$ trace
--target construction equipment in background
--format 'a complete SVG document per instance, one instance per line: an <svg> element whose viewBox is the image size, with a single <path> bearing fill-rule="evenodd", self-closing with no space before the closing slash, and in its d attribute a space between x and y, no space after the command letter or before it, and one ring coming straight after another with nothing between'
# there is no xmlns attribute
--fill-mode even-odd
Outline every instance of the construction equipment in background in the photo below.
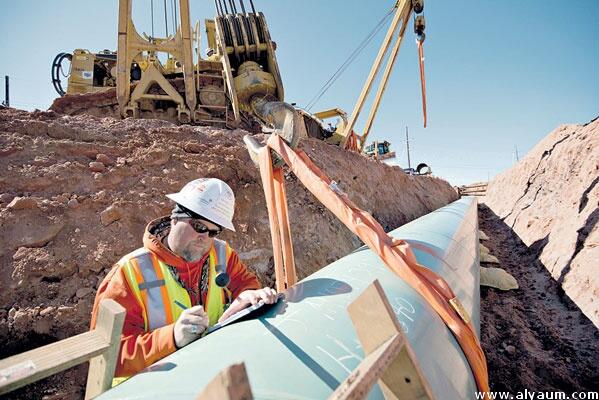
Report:
<svg viewBox="0 0 599 400"><path fill-rule="evenodd" d="M198 21L191 30L189 7L189 0L178 0L179 16L175 32L162 38L139 34L132 20L132 0L119 0L118 49L116 53L106 52L93 54L85 50L78 50L72 55L62 53L57 56L52 67L53 83L58 93L65 96L56 100L51 108L66 114L89 113L102 116L102 108L110 113L117 109L117 117L154 118L186 123L199 123L232 127L239 126L245 113L258 117L263 125L272 129L302 129L301 120L293 107L283 102L284 92L275 53L276 44L272 41L264 15L256 11L252 0L247 13L244 0L238 0L240 12L235 1L215 0L217 15L213 20L205 20L208 59L202 59L200 48L200 25ZM63 89L60 77L64 75L66 59L72 61L67 90ZM164 63L161 58L165 53L168 57ZM76 93L84 96L70 96Z"/></svg>
<svg viewBox="0 0 599 400"><path fill-rule="evenodd" d="M414 32L416 33L419 52L420 76L422 84L423 110L426 124L426 110L422 44L425 38L425 23L424 16L420 15L424 8L424 0L397 0L394 6L367 37L362 42L308 103L305 110L298 110L305 119L308 136L318 138L357 152L363 151L365 145L376 115L401 45L408 22L412 13L418 14L414 20ZM393 19L383 42L349 120L346 112L338 108L331 109L310 114L309 111L339 77L364 48L367 43L371 40L388 17L393 14ZM376 79L384 58L395 36L398 36L388 58L386 67L368 116L362 135L356 134L354 130L355 124L373 84ZM326 121L333 117L339 117L337 125L333 126Z"/></svg>
<svg viewBox="0 0 599 400"><path fill-rule="evenodd" d="M375 141L364 148L364 154L375 159L391 165L399 165L396 161L396 152L391 150L391 143L387 141ZM408 143L407 153L408 155L408 168L403 168L404 172L409 175L428 175L432 174L432 169L425 163L419 163L415 169L410 166L409 145Z"/></svg>
<svg viewBox="0 0 599 400"><path fill-rule="evenodd" d="M428 175L432 174L432 170L428 165L424 163L421 163L417 165L416 169L410 167L406 168L403 169L406 174L411 175Z"/></svg>
<svg viewBox="0 0 599 400"><path fill-rule="evenodd" d="M323 140L330 144L339 145L344 141L344 137L342 134L345 130L348 120L347 113L343 110L339 108L334 108L311 114L299 108L297 110L303 118L306 126L307 136ZM330 120L335 119L334 124Z"/></svg>
<svg viewBox="0 0 599 400"><path fill-rule="evenodd" d="M395 12L393 19L381 47L352 112L351 117L344 130L341 134L344 138L343 146L354 136L359 142L359 149L363 150L371 129L400 48L408 22L412 13L418 14L414 20L414 31L417 36L417 42L419 46L419 61L421 74L424 122L426 128L426 112L425 93L422 45L425 39L425 20L422 14L424 6L424 0L398 0L394 6ZM396 34L397 37L387 60L386 66L368 115L362 135L354 134L354 127L364 105L367 97L378 74L384 58Z"/></svg>
<svg viewBox="0 0 599 400"><path fill-rule="evenodd" d="M487 187L489 182L478 182L458 187L458 192L460 196L473 196L482 197L486 196Z"/></svg>
<svg viewBox="0 0 599 400"><path fill-rule="evenodd" d="M92 93L116 86L116 53L109 50L104 50L98 53L92 53L84 49L75 49L73 54L67 53L59 53L55 58L52 64L52 82L55 89L59 95ZM132 66L131 74L139 75L139 68L136 64L135 67ZM68 78L66 91L63 87L62 78Z"/></svg>
<svg viewBox="0 0 599 400"><path fill-rule="evenodd" d="M192 123L251 128L254 116L268 129L282 129L285 120L292 121L295 129L305 130L307 136L314 137L357 151L363 148L373 122L412 12L422 14L423 0L398 0L386 16L395 15L350 120L346 112L337 108L312 114L284 103L284 90L275 53L277 44L272 40L264 14L255 10L253 1L249 0L251 8L246 8L244 0L230 0L215 0L216 18L205 20L208 58L202 58L199 21L192 30L190 22L189 0L178 0L179 19L174 6L175 30L161 38L138 33L131 17L132 0L119 0L118 52L105 51L94 53L80 49L71 54L61 53L55 57L52 68L52 82L57 92L63 97L56 99L51 109L64 114L88 114L106 116L163 119L181 123ZM397 33L397 39L391 53L363 133L360 137L353 130L357 118L392 40ZM415 19L415 31L419 40L424 41L424 18L419 14ZM326 120L338 116L340 121L334 126L326 124ZM68 87L64 89L62 79L68 76ZM66 64L70 60L69 74Z"/></svg>
<svg viewBox="0 0 599 400"><path fill-rule="evenodd" d="M380 141L374 141L369 145L364 147L364 153L369 156L375 159L380 160L394 159L396 157L396 153L390 149L391 143L387 141L378 142Z"/></svg>

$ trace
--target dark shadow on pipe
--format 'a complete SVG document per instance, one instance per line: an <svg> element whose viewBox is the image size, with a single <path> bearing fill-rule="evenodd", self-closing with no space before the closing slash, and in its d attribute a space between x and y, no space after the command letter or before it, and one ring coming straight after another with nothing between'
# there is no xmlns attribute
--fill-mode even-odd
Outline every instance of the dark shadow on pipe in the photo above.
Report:
<svg viewBox="0 0 599 400"><path fill-rule="evenodd" d="M260 321L273 335L277 339L295 355L299 361L300 361L325 383L331 390L335 390L341 383L337 379L321 366L321 365L298 346L282 332L277 328L265 320L261 319Z"/></svg>

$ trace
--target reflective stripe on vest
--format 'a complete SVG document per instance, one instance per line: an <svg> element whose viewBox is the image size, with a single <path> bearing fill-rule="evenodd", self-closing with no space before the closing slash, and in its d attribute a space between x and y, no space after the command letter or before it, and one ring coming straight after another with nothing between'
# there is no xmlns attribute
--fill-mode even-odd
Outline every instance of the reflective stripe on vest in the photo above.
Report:
<svg viewBox="0 0 599 400"><path fill-rule="evenodd" d="M160 268L155 268L155 264L151 253L148 252L136 258L133 262L137 262L137 266L142 275L143 281L138 282L138 288L141 293L145 292L145 310L147 318L148 328L151 331L168 324L167 319L165 303L162 292L165 287L165 280L158 276Z"/></svg>
<svg viewBox="0 0 599 400"><path fill-rule="evenodd" d="M123 259L119 262L123 267L128 282L142 309L146 332L151 331L176 321L184 309L191 307L191 301L187 290L179 284L170 271L168 265L159 259L151 252L142 248L132 253L127 259ZM209 254L209 279L208 290L205 308L209 317L210 326L214 325L224 312L225 297L223 289L215 284L217 265L222 265L222 269L225 270L231 252L225 241L215 239Z"/></svg>

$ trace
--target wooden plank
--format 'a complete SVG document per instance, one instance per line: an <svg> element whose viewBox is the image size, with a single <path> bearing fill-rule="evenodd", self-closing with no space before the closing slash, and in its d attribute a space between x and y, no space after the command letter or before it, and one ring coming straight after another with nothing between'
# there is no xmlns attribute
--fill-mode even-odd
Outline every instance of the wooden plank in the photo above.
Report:
<svg viewBox="0 0 599 400"><path fill-rule="evenodd" d="M244 363L240 363L231 365L217 375L195 399L199 400L252 400L253 396Z"/></svg>
<svg viewBox="0 0 599 400"><path fill-rule="evenodd" d="M388 368L381 376L379 384L386 398L391 399L403 398L410 399L434 399L431 390L419 367L414 354L400 326L396 316L379 282L376 280L368 286L360 296L348 306L348 311L366 356L372 353L396 335L401 335L404 345L398 356L393 360Z"/></svg>
<svg viewBox="0 0 599 400"><path fill-rule="evenodd" d="M405 343L403 336L397 333L390 339L366 357L354 371L350 375L333 393L327 400L354 399L361 399L366 398L370 390L384 372L397 356L403 348Z"/></svg>
<svg viewBox="0 0 599 400"><path fill-rule="evenodd" d="M121 334L126 312L122 306L112 299L106 299L101 302L95 331L103 336L104 340L108 343L108 348L102 354L92 358L89 367L85 399L90 399L99 395L111 387L120 347Z"/></svg>
<svg viewBox="0 0 599 400"><path fill-rule="evenodd" d="M0 394L6 393L77 365L88 360L93 357L101 356L104 352L111 351L110 342L105 331L99 328L91 331L4 359L0 361ZM115 305L107 304L108 312L100 313L98 324L103 327L107 326L107 319L118 306L122 312L118 328L119 339L124 319L124 309L114 301L110 300ZM112 326L117 329L118 320ZM116 362L116 353L113 357ZM116 349L118 353L118 340Z"/></svg>
<svg viewBox="0 0 599 400"><path fill-rule="evenodd" d="M0 361L0 394L6 393L74 366L86 361L91 357L99 355L108 348L108 344L103 335L95 330L53 343Z"/></svg>

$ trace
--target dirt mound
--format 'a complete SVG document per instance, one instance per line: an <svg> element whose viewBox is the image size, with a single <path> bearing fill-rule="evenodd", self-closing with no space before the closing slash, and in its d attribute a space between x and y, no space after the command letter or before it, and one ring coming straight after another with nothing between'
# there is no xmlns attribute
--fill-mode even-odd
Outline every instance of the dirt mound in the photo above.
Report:
<svg viewBox="0 0 599 400"><path fill-rule="evenodd" d="M245 130L221 130L208 127L178 126L166 121L101 118L90 116L61 116L52 111L31 113L10 109L0 110L0 236L2 245L0 249L0 358L87 330L95 289L117 259L141 245L142 233L148 221L169 213L172 205L164 194L177 191L187 182L198 177L208 176L223 179L232 186L237 200L234 220L238 232L223 234L264 284L273 285L274 277L268 219L259 173L252 163L242 141ZM433 177L408 176L398 167L389 166L314 139L305 139L300 146L361 207L371 212L387 230L392 229L457 199L457 194L447 182ZM295 255L299 278L306 276L358 247L361 243L289 173L286 178ZM41 393L68 398L81 396L86 366L24 389L16 397L41 397ZM48 387L63 388L53 392Z"/></svg>
<svg viewBox="0 0 599 400"><path fill-rule="evenodd" d="M599 258L599 185L599 119L584 125L566 125L558 127L536 146L516 165L509 170L497 176L488 186L485 203L516 232L526 245L532 248L551 275L589 318L599 327L599 275L595 272Z"/></svg>

